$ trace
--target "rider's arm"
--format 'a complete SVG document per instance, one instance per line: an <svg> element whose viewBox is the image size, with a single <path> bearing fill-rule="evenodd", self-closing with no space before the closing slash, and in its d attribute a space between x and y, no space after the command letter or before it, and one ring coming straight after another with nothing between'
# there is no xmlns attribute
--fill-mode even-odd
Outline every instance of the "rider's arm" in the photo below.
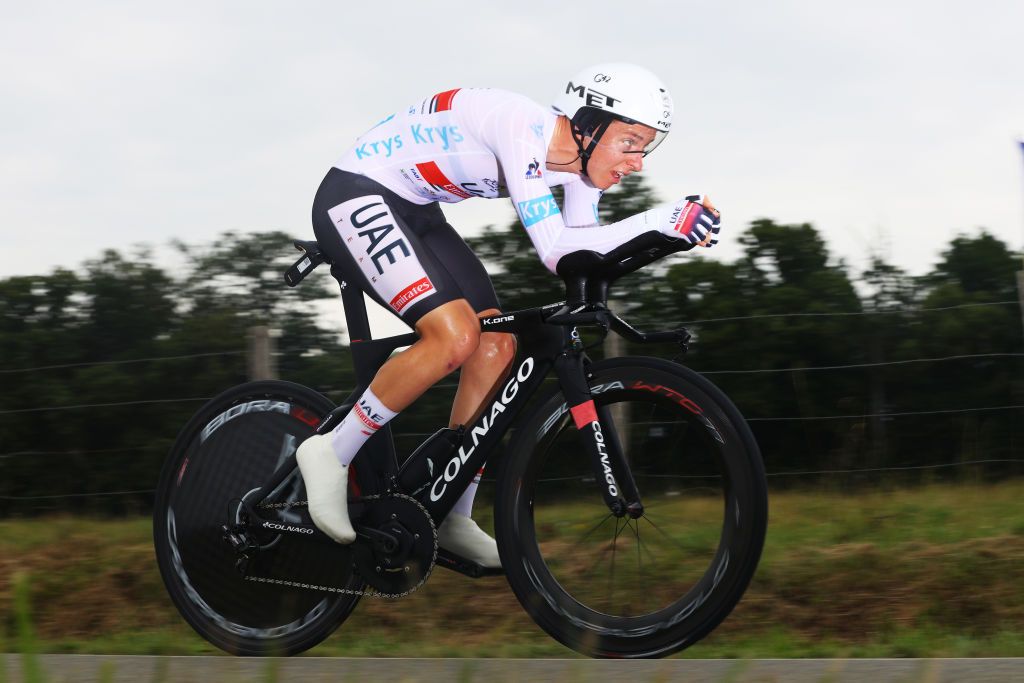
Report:
<svg viewBox="0 0 1024 683"><path fill-rule="evenodd" d="M704 227L704 207L686 200L658 207L610 225L575 228L568 228L564 217L542 176L548 171L543 166L546 155L546 142L538 132L540 108L524 99L520 102L508 102L492 111L481 129L482 135L501 166L509 193L516 211L544 265L554 274L559 260L567 254L581 250L592 250L603 254L644 233L657 231L674 238L681 238L711 246L705 238L712 226ZM541 166L541 176L529 169L538 162Z"/></svg>
<svg viewBox="0 0 1024 683"><path fill-rule="evenodd" d="M571 228L593 227L599 224L598 204L604 192L584 182L580 177L565 173L573 179L562 185L564 192L563 212L566 225Z"/></svg>
<svg viewBox="0 0 1024 683"><path fill-rule="evenodd" d="M591 250L603 254L640 235L654 232L703 246L711 246L717 242L718 223L708 206L696 201L685 199L673 204L664 204L612 224L568 229L563 223L560 227L550 218L528 227L529 234L545 265L554 273L559 259L567 254L581 250ZM545 245L544 249L538 246L538 242Z"/></svg>
<svg viewBox="0 0 1024 683"><path fill-rule="evenodd" d="M510 182L510 192L520 217L542 261L551 272L555 272L559 259L574 251L589 250L604 254L640 235L656 232L675 239L684 239L692 244L709 247L717 243L717 234L720 230L718 213L709 200L701 196L691 196L671 204L663 204L620 221L606 225L596 225L596 203L601 195L572 194L574 182L566 185L566 218L582 222L588 210L594 215L590 224L583 227L567 227L550 192L541 197L518 202Z"/></svg>
<svg viewBox="0 0 1024 683"><path fill-rule="evenodd" d="M655 228L643 221L622 221L613 225L599 226L593 216L597 197L585 198L585 191L572 196L573 189L567 189L566 214L562 213L549 188L542 178L527 178L526 170L533 159L544 159L545 148L523 135L517 139L506 135L506 142L500 145L496 155L503 169L510 197L521 221L542 262L554 274L559 260L567 254L584 249L605 253L637 236ZM578 221L588 227L567 227L566 218ZM529 127L523 126L531 136Z"/></svg>

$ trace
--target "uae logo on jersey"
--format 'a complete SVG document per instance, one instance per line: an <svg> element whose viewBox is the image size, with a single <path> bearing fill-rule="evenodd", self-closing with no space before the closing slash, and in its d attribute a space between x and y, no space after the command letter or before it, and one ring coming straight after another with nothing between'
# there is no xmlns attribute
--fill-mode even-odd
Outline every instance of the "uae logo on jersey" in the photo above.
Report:
<svg viewBox="0 0 1024 683"><path fill-rule="evenodd" d="M542 177L542 172L540 166L535 157L529 165L525 174L525 179L536 179Z"/></svg>

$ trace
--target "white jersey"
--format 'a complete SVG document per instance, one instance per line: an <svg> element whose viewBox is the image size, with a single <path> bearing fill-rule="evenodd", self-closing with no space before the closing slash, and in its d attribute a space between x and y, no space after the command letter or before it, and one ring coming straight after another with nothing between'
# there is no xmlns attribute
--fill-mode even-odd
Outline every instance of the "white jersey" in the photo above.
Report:
<svg viewBox="0 0 1024 683"><path fill-rule="evenodd" d="M602 192L574 173L550 171L546 167L547 152L558 114L520 95L494 89L458 89L446 91L389 116L359 138L335 165L338 169L367 176L412 203L423 205L434 202L452 203L475 197L491 198L510 197L520 219L545 266L554 273L558 260L566 254L585 248L603 253L644 232L657 228L641 215L609 226L598 226L598 205ZM564 186L564 207L560 208L550 192L550 186Z"/></svg>

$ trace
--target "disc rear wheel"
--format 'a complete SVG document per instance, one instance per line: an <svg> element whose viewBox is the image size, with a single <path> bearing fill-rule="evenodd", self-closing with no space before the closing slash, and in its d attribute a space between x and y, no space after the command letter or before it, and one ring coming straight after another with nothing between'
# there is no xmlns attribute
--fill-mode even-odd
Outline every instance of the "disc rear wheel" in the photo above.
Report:
<svg viewBox="0 0 1024 683"><path fill-rule="evenodd" d="M305 500L305 489L297 469L271 493L260 488L280 466L293 467L295 448L312 433L322 417L334 407L327 398L307 388L285 382L256 382L235 387L207 403L182 430L163 468L155 502L154 535L158 565L172 601L189 624L206 639L223 650L240 655L291 655L323 641L352 610L360 596L247 580L237 568L238 553L223 537L223 527L239 524L246 516L243 498L251 510L261 498L280 503ZM361 591L364 583L353 573L350 547L313 542L293 535L262 532L251 537L259 548L245 570L251 576L278 578L293 582ZM258 510L259 516L284 524L295 523L312 524L304 507ZM357 486L356 475L349 478Z"/></svg>

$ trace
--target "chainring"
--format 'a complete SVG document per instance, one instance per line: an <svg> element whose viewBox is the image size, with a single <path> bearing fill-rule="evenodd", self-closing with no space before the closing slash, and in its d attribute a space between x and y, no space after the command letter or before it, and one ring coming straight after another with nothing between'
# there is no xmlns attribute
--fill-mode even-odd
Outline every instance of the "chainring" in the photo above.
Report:
<svg viewBox="0 0 1024 683"><path fill-rule="evenodd" d="M436 562L438 547L436 528L430 514L416 499L400 494L394 494L367 501L366 508L357 521L357 526L368 527L388 535L397 541L391 549L378 539L358 539L354 545L353 565L357 573L383 597L398 597L412 591L428 578Z"/></svg>

